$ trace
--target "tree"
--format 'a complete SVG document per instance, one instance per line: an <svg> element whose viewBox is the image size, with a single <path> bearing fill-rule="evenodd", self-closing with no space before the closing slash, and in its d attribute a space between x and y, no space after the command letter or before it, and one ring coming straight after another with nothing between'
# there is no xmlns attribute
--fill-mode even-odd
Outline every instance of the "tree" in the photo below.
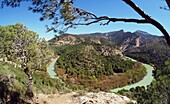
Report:
<svg viewBox="0 0 170 104"><path fill-rule="evenodd" d="M47 61L47 59L52 57L53 55L53 51L48 48L48 42L43 39L39 39L37 34L35 32L31 31L28 30L24 25L20 24L14 24L16 25L11 25L6 27L6 31L4 31L8 33L2 35L4 35L3 39L6 36L4 44L8 43L5 47L1 47L7 50L8 53L7 54L8 57L4 57L9 61L9 60L16 63L18 65L20 65L23 70L28 77L29 78L28 87L28 93L29 97L33 97L33 93L32 89L33 83L33 75L36 70L38 70L42 69L42 65ZM3 51L3 53L6 52L6 51ZM6 49L7 46L8 48ZM9 31L7 31L8 29ZM10 31L10 33L8 32Z"/></svg>
<svg viewBox="0 0 170 104"><path fill-rule="evenodd" d="M32 77L34 73L36 70L40 70L42 65L47 58L51 57L52 53L52 52L48 47L47 42L44 40L42 40L38 39L38 35L34 32L27 30L28 29L24 26L20 24L16 24L21 28L18 29L18 33L17 33L14 41L12 45L13 55L14 53L13 58L15 62L17 59L18 64L24 69L24 71L27 75L29 79L28 87L28 91L32 94L33 77ZM33 97L33 94L32 96L29 97Z"/></svg>
<svg viewBox="0 0 170 104"><path fill-rule="evenodd" d="M143 19L127 18L117 18L105 16L97 16L94 14L90 12L88 12L82 9L74 7L73 5L75 1L75 0L32 0L27 0L25 1L29 1L33 4L29 7L29 10L31 10L35 13L39 13L43 15L42 16L40 19L42 21L47 19L52 20L53 20L52 25L53 26L49 28L47 25L47 31L52 31L62 33L63 31L67 31L67 29L77 27L75 26L82 25L88 25L100 22L102 22L101 25L107 25L111 22L129 22L141 24L150 24L156 27L164 36L168 45L170 46L170 37L168 33L164 28L159 22L152 18L148 15L139 7L132 1L130 0L121 0L128 5L138 13L142 18ZM17 7L20 6L21 2L23 2L26 0L2 0L1 5L2 9L5 6ZM169 7L170 2L169 0L165 0Z"/></svg>

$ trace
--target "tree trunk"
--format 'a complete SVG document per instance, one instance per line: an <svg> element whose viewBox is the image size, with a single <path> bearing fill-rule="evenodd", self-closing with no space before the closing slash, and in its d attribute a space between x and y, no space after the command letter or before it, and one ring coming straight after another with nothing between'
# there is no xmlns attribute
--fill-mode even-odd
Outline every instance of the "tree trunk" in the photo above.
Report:
<svg viewBox="0 0 170 104"><path fill-rule="evenodd" d="M28 96L28 97L33 98L34 97L33 90L33 79L31 74L29 77L28 90L28 94L27 92Z"/></svg>
<svg viewBox="0 0 170 104"><path fill-rule="evenodd" d="M33 79L32 75L34 74L30 73L27 73L27 74L29 78L29 80L27 88L26 96L30 98L28 99L32 102L30 103L36 104L36 101L34 97L33 88Z"/></svg>
<svg viewBox="0 0 170 104"><path fill-rule="evenodd" d="M28 81L26 96L28 96L31 100L34 96L33 91L33 79L32 75L33 75L31 72L30 73L28 68L25 68L24 72L25 72L29 79L29 83Z"/></svg>

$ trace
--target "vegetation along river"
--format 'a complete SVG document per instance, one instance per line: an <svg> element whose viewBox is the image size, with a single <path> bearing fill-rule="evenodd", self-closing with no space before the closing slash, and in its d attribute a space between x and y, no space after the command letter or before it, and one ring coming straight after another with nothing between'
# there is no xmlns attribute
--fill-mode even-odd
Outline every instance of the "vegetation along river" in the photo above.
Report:
<svg viewBox="0 0 170 104"><path fill-rule="evenodd" d="M132 88L134 88L138 86L144 86L146 89L147 85L150 85L154 78L152 74L152 71L155 69L150 65L142 63L146 69L147 73L145 77L140 81L136 83L128 85L118 88L112 89L111 92L118 92L120 90L124 90L122 89L129 90ZM55 70L55 69L54 67L55 63L59 57L57 57L57 58L52 60L52 61L47 68L47 72L48 72L51 78L57 78L58 79L59 78L56 73ZM137 61L136 60L129 58L133 61Z"/></svg>

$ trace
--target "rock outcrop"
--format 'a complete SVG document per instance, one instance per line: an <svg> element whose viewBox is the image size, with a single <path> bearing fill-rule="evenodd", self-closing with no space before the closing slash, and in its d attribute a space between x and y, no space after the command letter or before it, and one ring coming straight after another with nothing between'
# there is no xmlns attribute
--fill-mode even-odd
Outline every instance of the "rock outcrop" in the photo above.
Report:
<svg viewBox="0 0 170 104"><path fill-rule="evenodd" d="M51 104L137 104L137 102L128 98L128 97L120 95L118 95L114 93L101 92L97 93L92 93L80 94L73 92L71 93L63 94L59 94L47 95L41 94L37 95L37 103L42 104L42 103Z"/></svg>
<svg viewBox="0 0 170 104"><path fill-rule="evenodd" d="M53 45L57 45L57 46L69 44L71 45L78 44L81 42L83 42L83 40L79 42L77 40L75 36L70 35L66 35L59 38L56 38L53 44Z"/></svg>
<svg viewBox="0 0 170 104"><path fill-rule="evenodd" d="M128 103L133 104L137 104L137 102L128 98L128 97L120 95L118 95L114 93L98 92L100 93L87 93L87 94L83 96L79 96L72 99L74 99L74 104L126 104Z"/></svg>

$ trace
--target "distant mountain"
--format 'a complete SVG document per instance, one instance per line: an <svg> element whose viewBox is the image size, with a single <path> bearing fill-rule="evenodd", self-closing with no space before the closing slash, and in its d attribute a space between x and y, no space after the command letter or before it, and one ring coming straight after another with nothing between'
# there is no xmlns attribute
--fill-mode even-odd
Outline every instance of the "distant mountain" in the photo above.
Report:
<svg viewBox="0 0 170 104"><path fill-rule="evenodd" d="M136 31L132 33L133 32L124 32L123 30L119 30L119 31L108 32L104 33L98 33L82 34L76 35L78 34L64 34L60 36L54 38L49 41L51 43L49 44L57 45L74 44L78 44L84 42L94 42L99 44L103 43L104 44L109 44L116 45L120 50L124 51L135 48L145 46L156 43L164 44L165 42L164 38L163 38L159 36L153 35L143 31L139 30Z"/></svg>

